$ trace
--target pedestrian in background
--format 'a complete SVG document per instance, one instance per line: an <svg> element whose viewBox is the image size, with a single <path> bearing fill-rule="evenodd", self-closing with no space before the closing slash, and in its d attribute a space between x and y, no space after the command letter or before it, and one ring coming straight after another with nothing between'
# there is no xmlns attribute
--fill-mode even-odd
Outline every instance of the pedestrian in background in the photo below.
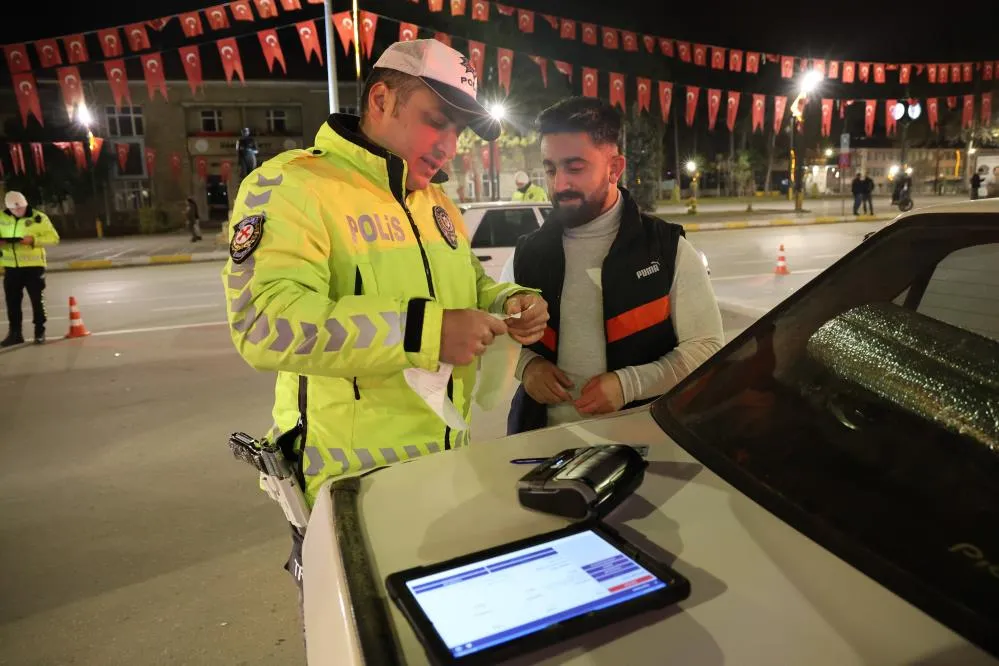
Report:
<svg viewBox="0 0 999 666"><path fill-rule="evenodd" d="M202 240L198 208L196 203L193 198L186 199L185 215L188 229L191 234L191 242L196 242Z"/></svg>
<svg viewBox="0 0 999 666"><path fill-rule="evenodd" d="M873 206L873 194L875 187L875 183L868 173L863 180L863 202L865 214L874 215Z"/></svg>
<svg viewBox="0 0 999 666"><path fill-rule="evenodd" d="M852 193L854 198L853 215L859 215L860 209L864 199L864 182L861 173L857 172L852 182Z"/></svg>
<svg viewBox="0 0 999 666"><path fill-rule="evenodd" d="M35 344L44 344L46 317L44 304L45 270L47 264L45 247L59 243L59 235L46 214L31 207L23 194L12 190L5 195L5 209L0 215L0 265L4 270L4 292L9 324L8 335L0 343L0 347L10 347L24 342L22 326L22 305L23 291L27 291L32 307Z"/></svg>

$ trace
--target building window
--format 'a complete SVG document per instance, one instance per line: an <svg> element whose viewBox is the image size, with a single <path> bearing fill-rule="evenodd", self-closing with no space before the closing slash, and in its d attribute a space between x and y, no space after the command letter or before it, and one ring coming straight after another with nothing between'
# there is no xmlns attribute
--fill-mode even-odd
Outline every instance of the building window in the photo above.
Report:
<svg viewBox="0 0 999 666"><path fill-rule="evenodd" d="M488 172L481 174L480 199L487 201L492 199L492 178Z"/></svg>
<svg viewBox="0 0 999 666"><path fill-rule="evenodd" d="M119 180L112 183L114 199L114 206L116 211L121 212L135 210L140 208L149 206L150 202L148 186L146 180Z"/></svg>
<svg viewBox="0 0 999 666"><path fill-rule="evenodd" d="M285 133L287 130L287 115L285 109L268 109L266 112L266 120L268 133L275 134Z"/></svg>
<svg viewBox="0 0 999 666"><path fill-rule="evenodd" d="M354 115L358 115L357 107L353 106L343 106L338 109L341 114Z"/></svg>
<svg viewBox="0 0 999 666"><path fill-rule="evenodd" d="M543 189L547 189L548 183L546 174L543 169L533 169L530 174L531 183L540 187Z"/></svg>
<svg viewBox="0 0 999 666"><path fill-rule="evenodd" d="M221 132L223 127L222 120L222 112L218 109L206 109L201 111L201 128L203 132Z"/></svg>
<svg viewBox="0 0 999 666"><path fill-rule="evenodd" d="M120 137L142 136L144 132L144 125L142 107L136 106L126 106L119 109L113 106L107 106L105 110L109 136Z"/></svg>

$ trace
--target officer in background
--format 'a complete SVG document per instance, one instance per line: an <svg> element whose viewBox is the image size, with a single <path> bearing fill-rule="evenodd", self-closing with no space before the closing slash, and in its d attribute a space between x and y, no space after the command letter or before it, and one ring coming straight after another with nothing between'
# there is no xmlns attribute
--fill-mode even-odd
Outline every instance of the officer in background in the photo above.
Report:
<svg viewBox="0 0 999 666"><path fill-rule="evenodd" d="M515 185L517 190L512 197L512 201L537 202L545 202L549 200L544 189L539 186L532 184L527 173L523 171L518 171L515 175Z"/></svg>
<svg viewBox="0 0 999 666"><path fill-rule="evenodd" d="M5 197L5 209L0 215L0 265L4 270L4 292L9 325L8 335L0 343L1 348L24 343L22 324L22 301L23 291L27 291L32 306L34 330L34 343L44 344L46 317L44 302L46 255L45 247L59 243L59 235L46 214L31 207L23 194L16 191L9 191Z"/></svg>
<svg viewBox="0 0 999 666"><path fill-rule="evenodd" d="M255 369L277 371L274 425L267 440L287 442L292 436L299 459L297 472L310 508L325 480L469 444L468 430L454 429L408 382L416 370L442 374L447 396L466 423L469 419L477 359L497 336L507 334L522 345L539 341L547 320L547 304L535 291L490 280L471 250L460 212L438 184L447 180L442 169L455 157L458 136L467 125L485 140L494 140L501 130L477 101L477 75L468 58L435 39L394 43L380 56L364 87L360 117L332 114L319 131L313 149L288 151L264 163L242 183L233 214L228 261L223 271L231 336L240 354ZM301 587L301 533L294 529L292 554L286 566Z"/></svg>
<svg viewBox="0 0 999 666"><path fill-rule="evenodd" d="M257 167L257 160L258 148L249 128L242 128L240 137L237 141L237 154L240 173L240 178L243 179L252 171Z"/></svg>

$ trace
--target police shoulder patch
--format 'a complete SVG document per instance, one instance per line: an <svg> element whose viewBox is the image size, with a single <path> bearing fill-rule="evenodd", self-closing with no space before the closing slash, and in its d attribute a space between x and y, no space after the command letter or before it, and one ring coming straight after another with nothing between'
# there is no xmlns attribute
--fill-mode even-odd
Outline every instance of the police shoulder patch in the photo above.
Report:
<svg viewBox="0 0 999 666"><path fill-rule="evenodd" d="M441 206L437 205L433 207L433 214L436 225L444 239L452 249L457 249L458 244L457 231L447 211Z"/></svg>
<svg viewBox="0 0 999 666"><path fill-rule="evenodd" d="M233 262L237 264L241 263L253 253L259 244L263 234L264 214L250 215L244 218L234 226L233 235L230 244L230 255Z"/></svg>

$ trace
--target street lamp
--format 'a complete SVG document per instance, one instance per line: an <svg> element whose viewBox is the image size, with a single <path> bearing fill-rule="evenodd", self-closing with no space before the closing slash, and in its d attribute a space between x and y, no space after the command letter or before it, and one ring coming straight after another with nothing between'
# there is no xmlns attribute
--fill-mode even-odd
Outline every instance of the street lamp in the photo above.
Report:
<svg viewBox="0 0 999 666"><path fill-rule="evenodd" d="M832 157L834 152L832 148L827 148L824 152L826 158Z"/></svg>
<svg viewBox="0 0 999 666"><path fill-rule="evenodd" d="M97 198L96 177L94 171L96 167L96 161L93 156L93 141L94 137L91 128L94 124L94 118L91 112L84 102L80 102L76 111L76 119L79 124L83 126L86 131L87 140L84 142L85 146L85 160L87 161L95 210L95 212L98 204ZM103 227L101 219L95 215L95 226L97 237L102 239L103 235ZM108 218L106 200L105 202L105 218Z"/></svg>
<svg viewBox="0 0 999 666"><path fill-rule="evenodd" d="M499 171L496 164L497 150L495 140L489 142L489 149L490 161L489 170L491 197L492 201L498 201L499 197ZM488 107L490 117L499 124L506 116L506 109L504 104L500 102L495 102Z"/></svg>
<svg viewBox="0 0 999 666"><path fill-rule="evenodd" d="M695 160L692 159L687 161L685 166L686 170L691 177L691 197L688 203L687 214L696 214L697 210L697 200L698 178L699 177L698 166Z"/></svg>
<svg viewBox="0 0 999 666"><path fill-rule="evenodd" d="M794 145L795 135L803 120L804 105L807 100L808 95L816 90L823 79L823 75L815 70L810 70L801 77L799 84L799 93L791 106L792 119L790 125L790 167L791 189L788 196L793 196L795 203L795 212L801 212L803 208L802 194L803 188L803 173L804 169L797 157Z"/></svg>

